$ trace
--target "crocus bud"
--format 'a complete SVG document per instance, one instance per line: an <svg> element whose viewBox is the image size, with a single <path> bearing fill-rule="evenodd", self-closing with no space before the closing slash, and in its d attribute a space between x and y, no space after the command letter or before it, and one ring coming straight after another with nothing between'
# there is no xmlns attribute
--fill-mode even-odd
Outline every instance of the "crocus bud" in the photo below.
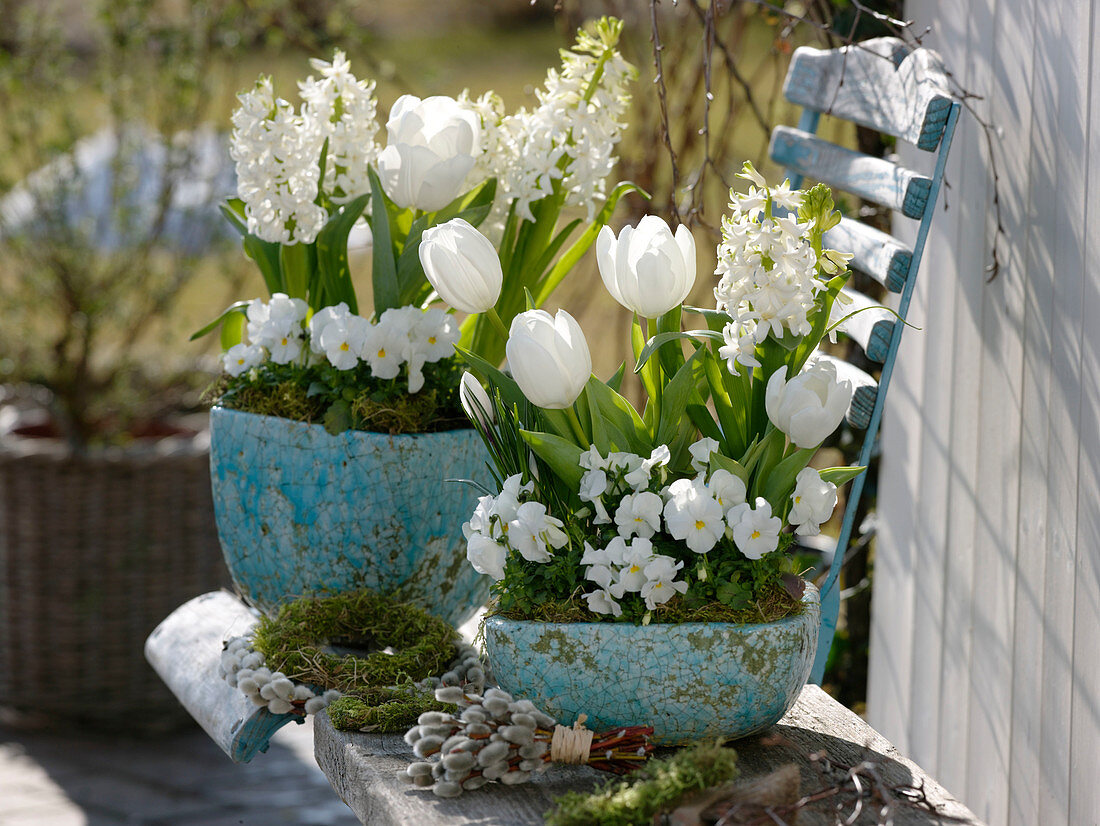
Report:
<svg viewBox="0 0 1100 826"><path fill-rule="evenodd" d="M482 430L488 429L495 420L494 407L488 395L476 377L469 372L464 372L460 382L459 395L462 406L468 418Z"/></svg>
<svg viewBox="0 0 1100 826"><path fill-rule="evenodd" d="M413 207L429 212L439 210L457 197L479 151L480 124L477 116L453 99L445 96L435 96L421 99L411 95L403 95L393 104L387 124L388 139L386 148L378 156L378 171L383 188L393 202L403 208Z"/></svg>
<svg viewBox="0 0 1100 826"><path fill-rule="evenodd" d="M814 448L821 444L838 426L848 410L853 391L851 381L838 382L835 365L825 361L816 361L788 381L784 369L776 370L768 380L765 396L765 405L769 419L800 448Z"/></svg>
<svg viewBox="0 0 1100 826"><path fill-rule="evenodd" d="M684 301L694 284L696 275L696 258L694 237L685 225L679 225L674 236L667 224L656 216L648 215L643 217L636 228L624 227L617 238L609 227L604 226L599 233L596 244L597 262L605 286L617 302L643 317L654 318L664 314Z"/></svg>
<svg viewBox="0 0 1100 826"><path fill-rule="evenodd" d="M513 317L506 347L506 354L513 377L526 397L535 405L548 409L562 409L570 407L580 395L592 372L592 363L588 346L579 324L565 310L559 310L554 318L542 310L531 310Z"/></svg>
<svg viewBox="0 0 1100 826"><path fill-rule="evenodd" d="M494 306L499 298L503 277L500 260L491 242L468 222L459 217L445 223L425 230L419 248L419 257L428 280L443 299L454 308L470 313L484 312Z"/></svg>

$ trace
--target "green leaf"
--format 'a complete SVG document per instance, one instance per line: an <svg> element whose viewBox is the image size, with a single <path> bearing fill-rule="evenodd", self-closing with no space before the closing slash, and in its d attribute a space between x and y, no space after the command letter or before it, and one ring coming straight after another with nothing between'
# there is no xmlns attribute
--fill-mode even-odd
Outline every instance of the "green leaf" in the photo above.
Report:
<svg viewBox="0 0 1100 826"><path fill-rule="evenodd" d="M245 215L244 202L238 198L232 198L219 205L219 209L234 228L239 232L242 237L249 235Z"/></svg>
<svg viewBox="0 0 1100 826"><path fill-rule="evenodd" d="M584 472L579 463L582 449L572 442L553 434L521 430L520 434L539 458L546 462L554 474L560 478L570 490L577 490Z"/></svg>
<svg viewBox="0 0 1100 826"><path fill-rule="evenodd" d="M393 254L393 241L385 195L377 175L373 169L369 169L369 176L371 184L371 201L372 209L371 226L374 239L373 243L372 276L374 304L376 316L380 316L384 310L399 307L399 289L396 266Z"/></svg>
<svg viewBox="0 0 1100 826"><path fill-rule="evenodd" d="M590 408L595 411L593 415L597 415L622 434L626 441L619 449L647 456L653 447L649 432L643 420L628 400L597 378L591 377L586 385L585 393L588 398Z"/></svg>
<svg viewBox="0 0 1100 826"><path fill-rule="evenodd" d="M819 473L823 481L830 482L838 487L838 488L855 478L866 469L864 466L854 466L852 467L836 467L819 470Z"/></svg>
<svg viewBox="0 0 1100 826"><path fill-rule="evenodd" d="M607 386L617 393L620 391L621 385L624 377L626 365L622 361L613 375L607 382Z"/></svg>
<svg viewBox="0 0 1100 826"><path fill-rule="evenodd" d="M704 404L688 404L685 411L702 436L715 439L721 444L723 452L727 449L724 435L708 409Z"/></svg>
<svg viewBox="0 0 1100 826"><path fill-rule="evenodd" d="M658 360L648 360L642 366L641 370L635 369L646 392L648 402L645 408L643 419L647 424L651 435L656 436L656 424L658 420L662 401L663 380ZM645 344L644 336L637 316L635 314L631 330L631 339L637 365L638 355L643 351Z"/></svg>
<svg viewBox="0 0 1100 826"><path fill-rule="evenodd" d="M783 512L786 499L794 487L796 475L807 466L815 453L817 449L799 449L795 453L779 462L768 472L766 468L761 471L763 475L758 489L762 488L762 495L771 503L774 513L778 514Z"/></svg>
<svg viewBox="0 0 1100 826"><path fill-rule="evenodd" d="M679 346L672 347L665 346L659 349L658 354L661 360L662 367L666 375L674 375L684 363L683 349ZM682 307L678 305L656 319L656 326L658 334L667 333L681 333L681 323ZM709 330L701 332L708 336L714 336Z"/></svg>
<svg viewBox="0 0 1100 826"><path fill-rule="evenodd" d="M681 432L685 417L685 409L696 387L694 369L701 351L697 351L685 363L663 389L659 423L656 438L656 444L670 444Z"/></svg>
<svg viewBox="0 0 1100 826"><path fill-rule="evenodd" d="M732 317L726 312L721 310L702 308L684 305L683 309L688 312L696 314L702 315L706 321L709 329L716 332L721 332L724 327L733 321Z"/></svg>
<svg viewBox="0 0 1100 826"><path fill-rule="evenodd" d="M324 226L316 239L317 260L324 300L311 296L311 304L317 308L334 305L344 301L352 314L359 314L357 300L348 262L347 251L348 238L355 223L362 214L371 196L364 194L341 207Z"/></svg>
<svg viewBox="0 0 1100 826"><path fill-rule="evenodd" d="M741 382L724 368L719 359L712 354L706 354L703 364L713 405L724 435L728 454L733 455L742 455L745 449L747 422L747 411Z"/></svg>
<svg viewBox="0 0 1100 826"><path fill-rule="evenodd" d="M622 196L631 191L636 192L649 199L649 194L635 184L628 182L621 182L610 194L593 222L561 257L554 266L540 282L536 293L539 306L549 297L566 275L594 242L600 230L610 219L618 202Z"/></svg>
<svg viewBox="0 0 1100 826"><path fill-rule="evenodd" d="M349 429L352 425L352 416L350 404L343 400L338 400L331 405L323 416L322 423L327 432L333 435L338 435Z"/></svg>
<svg viewBox="0 0 1100 826"><path fill-rule="evenodd" d="M287 292L281 265L281 244L264 241L255 235L249 234L244 238L242 245L246 255L256 263L260 270L269 293Z"/></svg>
<svg viewBox="0 0 1100 826"><path fill-rule="evenodd" d="M715 469L723 469L738 477L747 484L749 480L749 473L745 467L733 459L725 455L716 452L711 454L711 463Z"/></svg>
<svg viewBox="0 0 1100 826"><path fill-rule="evenodd" d="M226 315L221 326L220 335L220 343L223 350L227 350L231 347L242 342L244 336L246 317L245 312L239 312Z"/></svg>
<svg viewBox="0 0 1100 826"><path fill-rule="evenodd" d="M497 185L497 178L490 178L463 194L434 214L431 225L442 224L454 218L461 218L476 227L480 225L491 210L496 193Z"/></svg>
<svg viewBox="0 0 1100 826"><path fill-rule="evenodd" d="M420 304L432 292L419 258L419 247L424 230L429 227L427 215L414 219L397 261L397 279L399 295L399 305Z"/></svg>
<svg viewBox="0 0 1100 826"><path fill-rule="evenodd" d="M287 295L293 298L299 298L308 302L310 284L314 260L314 248L312 244L299 243L280 246L280 263Z"/></svg>
<svg viewBox="0 0 1100 826"><path fill-rule="evenodd" d="M639 354L635 367L635 372L639 374L653 354L663 346L672 341L685 339L704 342L709 340L724 341L723 335L709 330L696 330L694 331L671 331L659 333L651 337Z"/></svg>
<svg viewBox="0 0 1100 826"><path fill-rule="evenodd" d="M218 327L230 316L234 314L239 314L243 317L247 309L251 302L247 300L243 300L233 303L228 307L213 320L190 336L189 340L194 341L208 334Z"/></svg>

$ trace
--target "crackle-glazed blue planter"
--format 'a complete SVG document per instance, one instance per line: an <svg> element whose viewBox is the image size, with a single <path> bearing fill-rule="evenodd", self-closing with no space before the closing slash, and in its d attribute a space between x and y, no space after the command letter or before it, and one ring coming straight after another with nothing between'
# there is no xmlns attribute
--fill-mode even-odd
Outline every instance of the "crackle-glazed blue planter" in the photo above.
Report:
<svg viewBox="0 0 1100 826"><path fill-rule="evenodd" d="M266 612L298 596L336 593L363 588L400 595L456 625L468 620L487 599L488 578L476 573L467 562L461 527L476 506L477 494L472 486L447 480L472 478L484 464L483 446L474 429L394 436L353 430L333 436L320 426L215 407L211 412L211 476L218 533L228 568L243 595Z"/></svg>
<svg viewBox="0 0 1100 826"><path fill-rule="evenodd" d="M627 623L558 623L510 620L499 616L487 617L484 624L485 647L495 677L504 690L529 700L562 723L569 724L582 712L588 715L587 727L596 731L631 725L653 725L656 744L670 746L720 738L738 738L764 729L778 721L794 703L809 676L815 653L820 615L819 594L815 586L807 585L802 614L766 624L695 623L638 625Z"/></svg>

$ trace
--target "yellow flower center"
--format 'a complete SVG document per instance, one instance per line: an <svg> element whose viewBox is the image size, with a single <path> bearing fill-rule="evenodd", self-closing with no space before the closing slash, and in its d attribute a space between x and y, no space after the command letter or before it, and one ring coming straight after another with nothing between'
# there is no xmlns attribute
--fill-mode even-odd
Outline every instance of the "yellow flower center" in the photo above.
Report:
<svg viewBox="0 0 1100 826"><path fill-rule="evenodd" d="M663 583L659 581L654 585L654 590L663 588Z"/></svg>
<svg viewBox="0 0 1100 826"><path fill-rule="evenodd" d="M795 496L794 500L795 504L799 504L801 500L802 496Z"/></svg>
<svg viewBox="0 0 1100 826"><path fill-rule="evenodd" d="M428 344L434 345L436 342L436 337L434 336L430 336L428 340Z"/></svg>
<svg viewBox="0 0 1100 826"><path fill-rule="evenodd" d="M754 530L750 536L751 537L749 538L754 540L760 538L761 534L759 530Z"/></svg>
<svg viewBox="0 0 1100 826"><path fill-rule="evenodd" d="M385 358L386 356L386 352L384 348L380 348L378 352L378 358Z"/></svg>
<svg viewBox="0 0 1100 826"><path fill-rule="evenodd" d="M286 346L288 343L288 339L284 336L281 341L282 346Z"/></svg>
<svg viewBox="0 0 1100 826"><path fill-rule="evenodd" d="M701 520L697 520L695 524L695 528L698 530L701 530L705 528L705 522Z"/></svg>
<svg viewBox="0 0 1100 826"><path fill-rule="evenodd" d="M348 343L347 342L343 342L340 346L339 350L347 352L350 348Z"/></svg>
<svg viewBox="0 0 1100 826"><path fill-rule="evenodd" d="M629 573L637 573L640 569L640 565L639 567L636 563L630 567Z"/></svg>
<svg viewBox="0 0 1100 826"><path fill-rule="evenodd" d="M243 358L239 358L238 361L238 365L242 365L242 367L245 363L245 359Z"/></svg>

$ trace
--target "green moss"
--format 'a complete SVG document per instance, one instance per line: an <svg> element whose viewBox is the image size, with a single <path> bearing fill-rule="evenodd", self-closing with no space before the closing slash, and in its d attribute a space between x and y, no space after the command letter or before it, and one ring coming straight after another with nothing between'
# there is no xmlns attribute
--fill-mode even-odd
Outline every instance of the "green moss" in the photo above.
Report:
<svg viewBox="0 0 1100 826"><path fill-rule="evenodd" d="M727 782L737 776L736 752L719 744L694 746L667 758L651 760L641 769L623 780L611 780L590 793L570 792L556 799L555 808L545 815L548 826L650 826L658 814L671 811L685 795Z"/></svg>
<svg viewBox="0 0 1100 826"><path fill-rule="evenodd" d="M452 626L417 607L364 590L329 597L299 599L283 607L275 618L263 617L254 632L253 644L265 657L269 667L303 683L337 689L348 698L332 718L337 728L344 728L336 718L347 720L353 730L403 731L423 711L436 706L430 693L417 690L411 683L444 672L457 655L459 638ZM373 651L363 656L333 654L323 650L324 645L352 645Z"/></svg>

